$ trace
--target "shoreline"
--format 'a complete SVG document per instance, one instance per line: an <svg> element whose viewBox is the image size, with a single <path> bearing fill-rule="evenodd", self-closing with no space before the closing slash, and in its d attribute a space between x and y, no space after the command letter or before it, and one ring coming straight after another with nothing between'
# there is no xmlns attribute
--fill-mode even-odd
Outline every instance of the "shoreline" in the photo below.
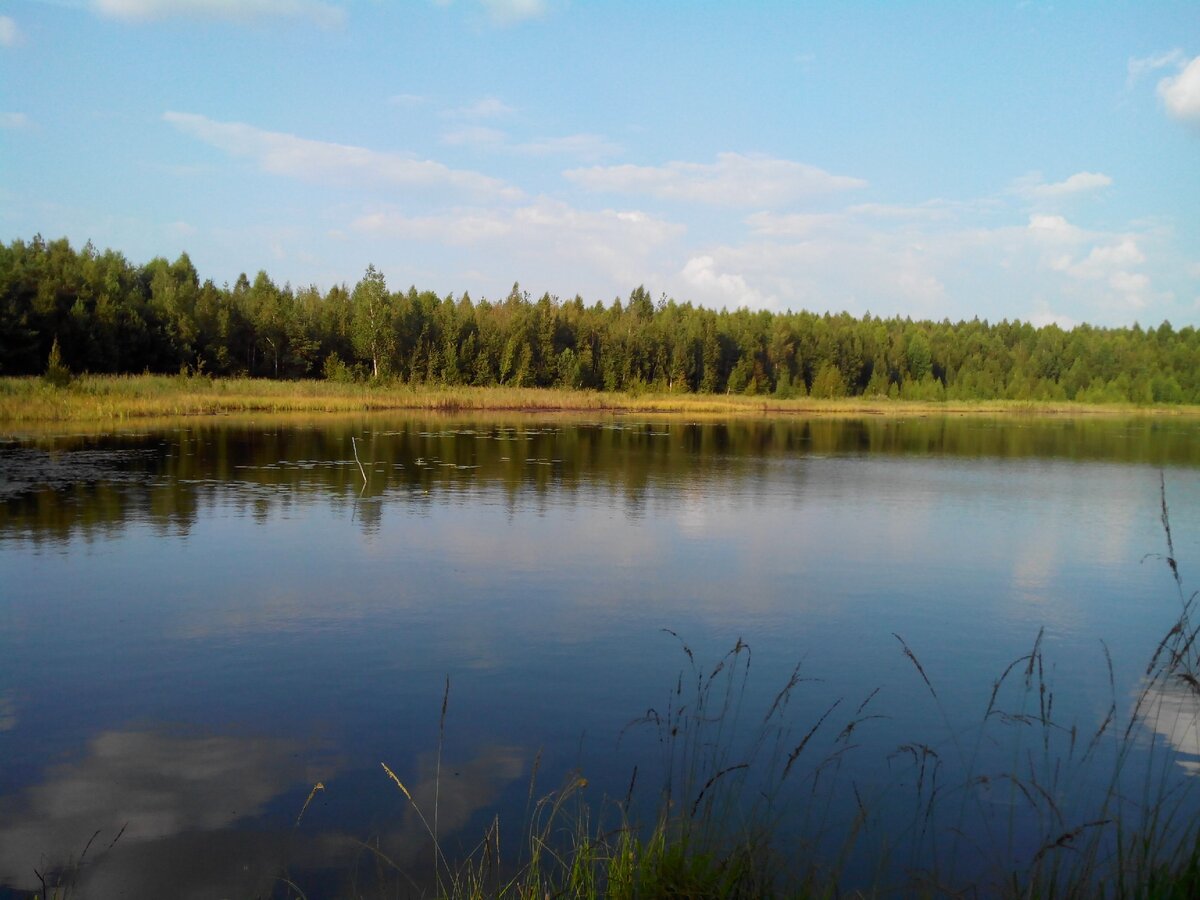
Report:
<svg viewBox="0 0 1200 900"><path fill-rule="evenodd" d="M537 388L428 386L399 383L369 385L316 381L284 381L152 375L118 376L83 375L58 388L37 377L0 377L0 427L80 423L128 423L133 420L229 416L239 414L428 412L433 413L489 412L566 415L580 413L615 415L639 414L755 417L910 416L1094 417L1200 417L1200 405L1089 404L1072 402L995 400L930 402L858 397L827 399L669 393L618 393Z"/></svg>

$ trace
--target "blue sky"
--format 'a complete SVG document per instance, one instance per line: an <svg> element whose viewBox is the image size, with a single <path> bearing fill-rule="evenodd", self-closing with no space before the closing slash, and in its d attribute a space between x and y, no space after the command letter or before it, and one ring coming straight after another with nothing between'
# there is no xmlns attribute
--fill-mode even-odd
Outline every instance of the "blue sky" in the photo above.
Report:
<svg viewBox="0 0 1200 900"><path fill-rule="evenodd" d="M202 275L221 283L264 268L279 283L353 284L373 262L392 286L502 298L516 280L529 292L607 301L636 287L713 307L826 310L936 318L1016 318L1067 324L1200 324L1200 3L636 3L571 0L79 0L0 2L0 239L62 236L120 250L137 263L187 250Z"/></svg>

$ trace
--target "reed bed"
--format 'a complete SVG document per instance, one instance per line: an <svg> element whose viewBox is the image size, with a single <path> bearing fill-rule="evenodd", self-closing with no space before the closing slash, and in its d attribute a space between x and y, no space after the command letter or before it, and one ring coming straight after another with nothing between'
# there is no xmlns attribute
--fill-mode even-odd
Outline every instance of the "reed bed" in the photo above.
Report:
<svg viewBox="0 0 1200 900"><path fill-rule="evenodd" d="M1200 407L1112 405L1026 401L922 402L859 397L826 400L776 398L772 396L718 395L643 392L625 393L513 387L451 387L390 382L352 383L325 381L281 381L241 378L216 379L205 376L146 375L126 376L81 375L61 384L41 377L0 378L0 425L46 422L121 422L133 419L271 412L359 412L397 410L453 411L632 412L740 415L918 415L922 414L1111 415L1200 415Z"/></svg>

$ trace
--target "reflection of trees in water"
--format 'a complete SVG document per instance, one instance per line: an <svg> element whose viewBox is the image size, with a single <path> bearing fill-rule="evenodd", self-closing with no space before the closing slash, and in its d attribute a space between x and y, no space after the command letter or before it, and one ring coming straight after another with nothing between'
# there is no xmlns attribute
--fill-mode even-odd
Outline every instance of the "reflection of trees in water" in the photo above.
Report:
<svg viewBox="0 0 1200 900"><path fill-rule="evenodd" d="M430 838L410 805L400 796L382 773L373 770L368 806L383 800L399 824L373 837L322 826L322 805L329 794L341 790L330 763L324 771L308 770L300 761L299 745L286 740L231 737L183 737L147 731L107 731L92 739L82 759L49 768L43 781L0 803L0 886L31 890L40 886L33 868L75 879L81 897L153 897L268 896L288 863L293 877L304 881L303 871L336 870L343 879L362 858L365 838L398 864L420 860ZM525 753L511 746L483 746L465 763L443 758L439 785L432 755L419 757L409 789L431 822L436 800L440 833L448 836L469 823L476 812L494 805L501 791L525 771ZM301 826L291 827L312 784L324 780L326 788L306 811ZM286 822L277 814L267 827L251 824L285 805ZM98 830L81 868L70 870Z"/></svg>
<svg viewBox="0 0 1200 900"><path fill-rule="evenodd" d="M413 501L430 494L499 491L511 506L557 502L583 492L602 491L620 498L633 515L642 509L649 490L711 476L750 492L760 488L773 461L807 455L938 455L972 457L1028 457L1137 462L1194 466L1200 464L1196 425L1172 420L1040 420L958 418L733 420L710 422L608 420L603 423L545 419L376 417L302 424L229 424L216 421L150 434L58 437L0 448L0 534L40 541L105 536L130 521L147 522L167 534L188 530L203 510L221 504L266 522L272 513L315 501L353 504L359 494L391 503ZM355 436L370 478L365 490L350 447Z"/></svg>

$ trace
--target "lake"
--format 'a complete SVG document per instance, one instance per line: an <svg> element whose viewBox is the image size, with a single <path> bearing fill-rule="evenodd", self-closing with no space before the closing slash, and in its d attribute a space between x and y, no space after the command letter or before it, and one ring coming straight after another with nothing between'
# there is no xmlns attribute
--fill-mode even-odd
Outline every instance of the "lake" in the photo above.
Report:
<svg viewBox="0 0 1200 900"><path fill-rule="evenodd" d="M935 750L947 783L1024 766L1025 743L1042 749L1041 731L1013 712L988 716L993 685L1011 662L1036 648L1056 719L1090 736L1112 710L1127 720L1156 645L1180 615L1179 592L1166 562L1160 478L1185 590L1200 564L1200 421L1183 418L841 418L691 421L675 417L383 416L187 420L108 433L29 434L0 442L0 896L40 888L35 870L74 879L88 896L258 897L280 888L282 872L314 898L383 876L406 884L375 850L420 880L430 867L426 828L380 765L384 762L430 812L448 853L475 846L498 814L516 855L527 808L579 770L595 810L626 797L652 807L667 765L658 727L631 721L685 702L697 678L732 692L735 710L724 722L733 762L744 752L797 664L803 678L787 696L788 752L839 699L774 799L781 833L826 849L861 799L879 819L846 871L848 880L873 878L873 848L900 841L920 805L917 755ZM1136 751L1172 754L1168 777L1188 780L1200 753L1187 693L1166 699L1184 726L1155 719ZM1000 810L1016 836L999 854L1028 855L1045 832L993 780L962 791L956 805ZM1104 777L1100 751L1056 793L1064 824ZM1046 702L1021 691L1024 662L1000 689L998 704ZM712 680L707 675L740 638L748 647Z"/></svg>

